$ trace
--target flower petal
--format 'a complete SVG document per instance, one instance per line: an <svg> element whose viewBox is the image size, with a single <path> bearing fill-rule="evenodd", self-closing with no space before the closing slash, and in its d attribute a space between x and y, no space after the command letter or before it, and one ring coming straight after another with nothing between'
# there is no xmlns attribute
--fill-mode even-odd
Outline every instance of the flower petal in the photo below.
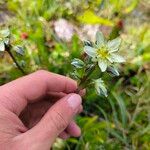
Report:
<svg viewBox="0 0 150 150"><path fill-rule="evenodd" d="M107 68L107 63L103 61L98 61L98 64L102 72L105 72Z"/></svg>
<svg viewBox="0 0 150 150"><path fill-rule="evenodd" d="M111 63L113 63L113 59L109 56L108 55L107 60Z"/></svg>
<svg viewBox="0 0 150 150"><path fill-rule="evenodd" d="M88 46L85 46L84 48L84 52L90 56L91 57L95 57L96 55L96 49L92 47Z"/></svg>
<svg viewBox="0 0 150 150"><path fill-rule="evenodd" d="M125 60L122 56L115 54L111 54L111 57L114 63L115 62L121 63L125 62Z"/></svg>
<svg viewBox="0 0 150 150"><path fill-rule="evenodd" d="M121 39L120 38L116 38L116 39L109 41L108 40L107 46L108 48L110 53L115 52L119 50L119 47L121 43Z"/></svg>
<svg viewBox="0 0 150 150"><path fill-rule="evenodd" d="M96 35L96 41L98 46L104 45L104 40L105 42L104 37L102 32L97 32Z"/></svg>
<svg viewBox="0 0 150 150"><path fill-rule="evenodd" d="M74 67L79 68L83 68L85 65L83 61L77 58L74 58L71 63Z"/></svg>

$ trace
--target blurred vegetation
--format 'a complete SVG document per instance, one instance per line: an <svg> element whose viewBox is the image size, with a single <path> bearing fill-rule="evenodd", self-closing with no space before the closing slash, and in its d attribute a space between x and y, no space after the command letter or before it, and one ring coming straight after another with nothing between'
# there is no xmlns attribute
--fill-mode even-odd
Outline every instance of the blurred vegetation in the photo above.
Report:
<svg viewBox="0 0 150 150"><path fill-rule="evenodd" d="M25 50L25 55L23 56L18 55L15 51L12 51L17 61L26 73L28 74L39 69L45 69L60 74L69 76L72 71L70 63L73 58L80 58L84 57L82 39L79 35L85 25L97 26L105 34L108 39L112 39L118 36L122 37L121 52L126 58L126 63L119 67L121 76L119 77L112 78L106 75L104 77L108 83L109 95L107 99L106 98L95 95L93 89L87 89L87 94L84 98L85 100L83 113L76 119L82 129L82 136L78 139L72 138L66 141L62 141L59 139L54 145L54 150L107 150L120 150L124 149L129 150L150 150L150 64L150 10L150 1L146 0L82 0L78 1L74 0L21 0L0 0L0 29L10 28L11 32L11 41L15 44L22 45ZM2 85L23 75L21 71L15 66L13 61L6 51L0 54L0 84ZM55 21L59 20L61 17L73 25L75 32L70 42L59 38L54 29Z"/></svg>

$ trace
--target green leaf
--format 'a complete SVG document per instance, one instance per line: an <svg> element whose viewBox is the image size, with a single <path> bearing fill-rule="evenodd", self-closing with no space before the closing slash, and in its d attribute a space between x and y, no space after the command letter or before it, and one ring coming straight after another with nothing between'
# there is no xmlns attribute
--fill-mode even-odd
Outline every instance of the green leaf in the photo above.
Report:
<svg viewBox="0 0 150 150"><path fill-rule="evenodd" d="M88 10L86 11L85 11L83 15L79 16L78 18L81 23L96 24L101 24L109 26L113 26L114 24L112 21L98 16L93 13L92 11Z"/></svg>
<svg viewBox="0 0 150 150"><path fill-rule="evenodd" d="M79 68L77 69L76 69L71 73L70 74L73 79L80 80L82 78L83 78L84 73L84 69Z"/></svg>
<svg viewBox="0 0 150 150"><path fill-rule="evenodd" d="M115 138L116 136L116 140L117 139L124 143L125 145L127 143L125 139L116 131L112 129L110 132Z"/></svg>
<svg viewBox="0 0 150 150"><path fill-rule="evenodd" d="M125 9L125 13L127 14L133 11L137 6L139 2L139 0L131 0L133 1L129 3L131 4Z"/></svg>
<svg viewBox="0 0 150 150"><path fill-rule="evenodd" d="M150 52L146 52L142 55L143 61L145 61L149 62L150 60Z"/></svg>
<svg viewBox="0 0 150 150"><path fill-rule="evenodd" d="M112 92L112 94L116 100L119 106L120 110L120 115L122 120L122 124L125 129L127 126L127 112L126 107L124 101L121 96L118 95L114 92Z"/></svg>
<svg viewBox="0 0 150 150"><path fill-rule="evenodd" d="M109 66L107 69L107 71L110 75L115 76L119 76L119 73L117 69L113 67Z"/></svg>
<svg viewBox="0 0 150 150"><path fill-rule="evenodd" d="M77 74L75 73L77 72L74 72L70 73L71 78L76 79L74 80L79 80L79 78Z"/></svg>
<svg viewBox="0 0 150 150"><path fill-rule="evenodd" d="M74 67L79 68L83 68L85 65L83 61L79 59L76 58L74 59L73 60L71 63Z"/></svg>
<svg viewBox="0 0 150 150"><path fill-rule="evenodd" d="M26 63L24 60L21 60L19 64L20 64L21 67L25 67Z"/></svg>
<svg viewBox="0 0 150 150"><path fill-rule="evenodd" d="M0 41L0 52L3 52L5 49L5 45L3 41Z"/></svg>
<svg viewBox="0 0 150 150"><path fill-rule="evenodd" d="M88 46L93 47L93 43L90 41L84 41L84 46Z"/></svg>
<svg viewBox="0 0 150 150"><path fill-rule="evenodd" d="M14 49L15 52L18 53L18 54L23 56L24 55L24 51L23 47L19 46L15 46Z"/></svg>
<svg viewBox="0 0 150 150"><path fill-rule="evenodd" d="M104 81L100 78L96 80L95 81L95 88L98 95L102 95L106 97L108 96L106 87L105 86Z"/></svg>

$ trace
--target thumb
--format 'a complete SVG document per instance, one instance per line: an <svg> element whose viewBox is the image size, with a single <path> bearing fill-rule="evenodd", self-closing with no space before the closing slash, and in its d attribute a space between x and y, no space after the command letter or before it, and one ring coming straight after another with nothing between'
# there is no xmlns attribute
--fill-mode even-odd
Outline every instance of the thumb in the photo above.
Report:
<svg viewBox="0 0 150 150"><path fill-rule="evenodd" d="M64 97L55 103L47 112L38 124L26 133L27 135L27 139L28 139L30 144L36 143L37 144L38 142L38 149L43 148L43 146L49 148L61 132L65 129L76 114L78 111L80 107L81 103L81 97L77 94L68 94L68 95ZM32 138L29 138L30 137Z"/></svg>

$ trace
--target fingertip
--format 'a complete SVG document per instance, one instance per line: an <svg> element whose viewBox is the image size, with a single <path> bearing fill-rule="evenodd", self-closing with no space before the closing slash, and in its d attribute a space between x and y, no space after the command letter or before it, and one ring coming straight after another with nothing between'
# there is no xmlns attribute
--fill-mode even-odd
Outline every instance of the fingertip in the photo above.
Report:
<svg viewBox="0 0 150 150"><path fill-rule="evenodd" d="M66 77L66 87L65 92L66 90L68 94L71 93L73 93L77 88L77 82L74 80L68 77Z"/></svg>
<svg viewBox="0 0 150 150"><path fill-rule="evenodd" d="M81 104L78 111L78 115L79 114L83 111L83 106Z"/></svg>
<svg viewBox="0 0 150 150"><path fill-rule="evenodd" d="M69 136L78 137L81 135L81 130L79 126L73 121L72 121L68 126L66 129L67 133L71 135Z"/></svg>
<svg viewBox="0 0 150 150"><path fill-rule="evenodd" d="M80 95L78 94L73 94L75 93L71 94L70 93L69 99L68 97L67 101L69 105L74 111L78 112L80 106L82 102L82 99Z"/></svg>

